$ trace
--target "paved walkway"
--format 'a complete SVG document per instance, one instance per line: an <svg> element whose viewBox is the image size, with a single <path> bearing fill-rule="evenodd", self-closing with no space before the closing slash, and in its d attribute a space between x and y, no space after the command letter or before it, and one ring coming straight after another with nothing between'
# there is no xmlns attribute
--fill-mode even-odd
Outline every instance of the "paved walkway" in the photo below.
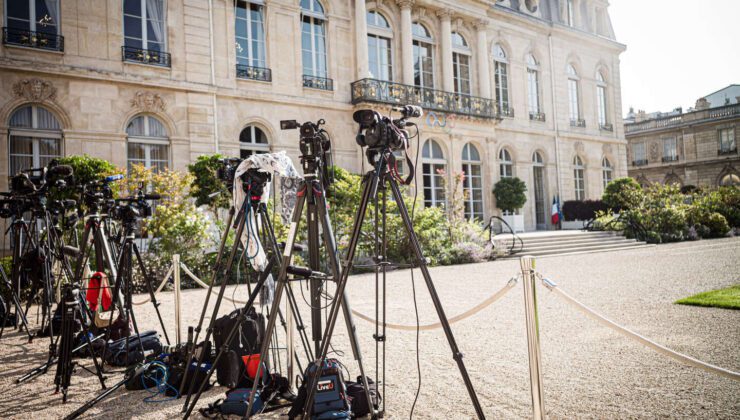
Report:
<svg viewBox="0 0 740 420"><path fill-rule="evenodd" d="M680 352L735 371L740 371L740 311L673 305L675 299L740 282L740 238L663 245L650 248L541 259L536 268L554 280L571 295L619 323ZM659 417L736 418L740 412L740 384L673 361L598 325L540 286L539 299L546 411L550 418L654 418ZM526 418L531 416L522 293L518 286L494 305L452 327L488 418ZM94 378L83 372L73 377L69 404L62 406L58 395L53 395L53 372L29 384L17 387L11 381L26 370L44 361L47 345L42 339L29 346L18 335L0 340L0 418L16 417L55 418L78 407L96 390ZM415 414L417 418L472 418L474 414L441 329L421 333L419 346L422 374L422 388ZM449 317L464 312L500 288L518 272L518 260L508 260L479 264L433 268L431 273ZM415 332L388 330L388 342L386 402L389 418L408 418L416 387ZM106 414L106 418L176 418L182 401L157 404L144 404L145 393L120 391L90 411L91 416ZM415 324L410 272L400 271L388 276L388 323ZM353 308L369 315L374 315L374 279L372 275L352 276L349 289ZM376 378L374 328L364 321L356 320L370 377ZM414 275L422 325L437 321L420 274ZM204 291L183 292L184 325L196 323ZM347 352L340 358L356 376L341 321L334 341L336 350ZM172 295L166 292L161 298L166 323L173 326ZM148 305L136 314L148 328L156 325ZM204 403L221 397L223 390L217 387L204 397ZM230 290L241 299L247 292ZM223 313L234 307L225 305Z"/></svg>

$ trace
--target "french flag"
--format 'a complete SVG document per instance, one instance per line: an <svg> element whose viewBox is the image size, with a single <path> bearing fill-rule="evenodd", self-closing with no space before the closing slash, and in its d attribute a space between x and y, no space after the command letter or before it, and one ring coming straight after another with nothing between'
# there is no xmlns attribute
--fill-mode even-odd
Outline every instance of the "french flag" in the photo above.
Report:
<svg viewBox="0 0 740 420"><path fill-rule="evenodd" d="M551 220L553 225L557 225L559 223L560 217L559 202L554 196L553 201L551 215Z"/></svg>

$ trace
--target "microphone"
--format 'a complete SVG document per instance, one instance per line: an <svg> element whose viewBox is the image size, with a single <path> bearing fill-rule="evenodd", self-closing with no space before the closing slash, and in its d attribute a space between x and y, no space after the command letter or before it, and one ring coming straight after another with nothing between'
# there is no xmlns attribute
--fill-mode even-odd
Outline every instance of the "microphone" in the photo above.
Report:
<svg viewBox="0 0 740 420"><path fill-rule="evenodd" d="M401 112L404 118L417 118L423 116L423 110L420 106L410 105L406 105L399 107L394 107L392 108L394 111Z"/></svg>
<svg viewBox="0 0 740 420"><path fill-rule="evenodd" d="M145 194L144 197L145 200L159 200L163 197L159 194Z"/></svg>
<svg viewBox="0 0 740 420"><path fill-rule="evenodd" d="M72 167L68 165L58 165L48 169L47 173L47 177L51 176L52 177L56 176L61 177L68 177L72 175L74 171Z"/></svg>
<svg viewBox="0 0 740 420"><path fill-rule="evenodd" d="M114 175L108 176L104 178L104 182L111 182L120 180L124 178L124 175L122 174L118 174Z"/></svg>

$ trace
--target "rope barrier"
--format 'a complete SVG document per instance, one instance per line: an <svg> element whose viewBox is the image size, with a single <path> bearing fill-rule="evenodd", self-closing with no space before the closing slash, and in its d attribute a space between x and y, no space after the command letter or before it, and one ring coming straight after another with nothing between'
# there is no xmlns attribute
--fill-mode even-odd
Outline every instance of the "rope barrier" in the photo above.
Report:
<svg viewBox="0 0 740 420"><path fill-rule="evenodd" d="M472 316L494 303L502 297L517 284L517 278L511 278L504 287L480 303L469 310L449 319L449 325L463 320ZM383 325L389 329L408 331L417 331L417 325L406 325L386 323ZM422 325L418 327L419 330L426 331L441 328L443 324L439 323ZM377 321L371 317L363 314L355 310L351 312L359 318L371 323L376 323Z"/></svg>
<svg viewBox="0 0 740 420"><path fill-rule="evenodd" d="M659 353L672 358L682 363L695 367L703 369L709 372L735 380L740 382L740 373L710 364L672 350L645 337L626 328L621 326L601 315L597 313L562 290L551 280L538 275L544 286L561 298L587 315L596 320L622 334L654 350Z"/></svg>
<svg viewBox="0 0 740 420"><path fill-rule="evenodd" d="M155 295L160 292L164 287L167 282L172 275L174 270L172 266L165 275L162 281L157 288L154 293ZM132 302L132 304L138 306L143 305L150 302L152 297L148 297L143 300L139 302Z"/></svg>
<svg viewBox="0 0 740 420"><path fill-rule="evenodd" d="M200 286L207 289L209 286L192 273L189 269L184 263L181 263L180 266L183 271L194 281ZM226 296L223 296L223 299L238 304L243 305L247 303L247 301L243 301L235 299L232 299ZM211 289L211 293L216 295L218 294L216 290Z"/></svg>

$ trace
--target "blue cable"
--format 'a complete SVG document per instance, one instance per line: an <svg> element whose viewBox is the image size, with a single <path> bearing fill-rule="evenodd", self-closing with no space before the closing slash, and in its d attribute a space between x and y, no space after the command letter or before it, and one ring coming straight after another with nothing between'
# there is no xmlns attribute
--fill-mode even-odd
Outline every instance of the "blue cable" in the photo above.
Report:
<svg viewBox="0 0 740 420"><path fill-rule="evenodd" d="M142 400L147 403L156 403L170 401L179 398L179 390L168 383L169 373L169 369L167 365L158 361L150 362L150 365L141 377L142 384L145 390L151 394L153 394L147 397ZM159 395L164 394L165 396L168 389L174 391L175 395L171 397L160 399L154 399ZM147 381L156 383L154 387L147 386ZM152 368L155 371L151 372Z"/></svg>

